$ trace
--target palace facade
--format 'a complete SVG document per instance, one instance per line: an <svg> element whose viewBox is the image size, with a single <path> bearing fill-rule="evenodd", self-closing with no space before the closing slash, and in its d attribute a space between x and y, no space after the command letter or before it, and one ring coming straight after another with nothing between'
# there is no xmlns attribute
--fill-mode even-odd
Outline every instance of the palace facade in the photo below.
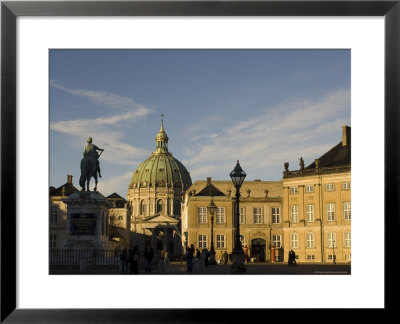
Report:
<svg viewBox="0 0 400 324"><path fill-rule="evenodd" d="M207 208L212 198L217 208L215 216L214 214L213 231L214 248L216 252L216 259L219 259L223 252L231 253L234 247L235 227L235 219L234 214L236 202L235 193L235 188L232 181L213 181L209 178L205 181L196 181L186 192L182 210L182 231L184 235L184 245L193 245L201 251L204 247L210 250L211 244L211 219ZM282 225L283 191L281 181L254 181L245 181L241 188L242 197L240 199L240 230L242 246L246 245L249 249L252 260L260 262L271 262L271 246L277 247L272 254L272 261L283 259L283 230Z"/></svg>
<svg viewBox="0 0 400 324"><path fill-rule="evenodd" d="M284 218L284 246L295 251L298 262L351 262L351 128L343 125L342 134L342 141L335 146L308 166L290 172L286 163L282 181L284 194L283 214Z"/></svg>

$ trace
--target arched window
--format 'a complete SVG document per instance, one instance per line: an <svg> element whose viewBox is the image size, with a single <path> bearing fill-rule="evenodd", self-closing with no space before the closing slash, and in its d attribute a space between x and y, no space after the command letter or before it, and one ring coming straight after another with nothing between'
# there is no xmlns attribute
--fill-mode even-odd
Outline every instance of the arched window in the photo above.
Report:
<svg viewBox="0 0 400 324"><path fill-rule="evenodd" d="M164 213L164 201L160 199L160 200L157 201L157 213L161 214Z"/></svg>
<svg viewBox="0 0 400 324"><path fill-rule="evenodd" d="M144 200L143 199L140 203L140 215L145 215L146 213L146 201Z"/></svg>

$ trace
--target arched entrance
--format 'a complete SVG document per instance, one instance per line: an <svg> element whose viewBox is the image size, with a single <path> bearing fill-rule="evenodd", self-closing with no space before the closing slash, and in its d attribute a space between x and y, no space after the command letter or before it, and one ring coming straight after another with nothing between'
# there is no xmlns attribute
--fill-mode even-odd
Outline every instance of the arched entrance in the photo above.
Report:
<svg viewBox="0 0 400 324"><path fill-rule="evenodd" d="M265 240L260 238L256 238L251 241L251 258L255 258L256 262L265 262L266 258L266 242Z"/></svg>

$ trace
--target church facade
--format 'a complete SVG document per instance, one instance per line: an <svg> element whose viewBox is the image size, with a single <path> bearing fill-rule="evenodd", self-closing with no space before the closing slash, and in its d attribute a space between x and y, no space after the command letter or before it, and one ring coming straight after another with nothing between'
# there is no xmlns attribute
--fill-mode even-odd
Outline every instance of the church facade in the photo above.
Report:
<svg viewBox="0 0 400 324"><path fill-rule="evenodd" d="M183 253L181 244L181 240L179 236L181 232L181 205L186 191L192 184L191 178L189 173L182 163L171 154L168 150L168 138L162 121L160 129L155 138L156 144L155 150L150 157L141 163L134 172L128 189L127 200L130 207L131 228L132 236L132 244L138 245L139 250L143 252L146 245L150 245L157 251L163 250L168 252L171 259L175 258L179 255Z"/></svg>

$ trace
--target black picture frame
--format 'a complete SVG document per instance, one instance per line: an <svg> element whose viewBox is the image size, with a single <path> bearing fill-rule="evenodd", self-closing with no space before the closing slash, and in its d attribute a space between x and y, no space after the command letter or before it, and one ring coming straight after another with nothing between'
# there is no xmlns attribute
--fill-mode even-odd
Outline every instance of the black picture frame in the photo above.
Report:
<svg viewBox="0 0 400 324"><path fill-rule="evenodd" d="M396 244L390 243L393 237L398 237L400 228L399 205L399 165L400 145L399 141L400 67L400 0L356 1L315 0L311 1L264 0L259 1L91 1L1 1L1 202L1 322L8 323L123 323L172 322L177 323L224 322L230 319L234 319L243 314L248 315L249 309L217 309L212 310L186 309L16 309L16 274L16 203L17 199L16 170L16 47L17 41L16 20L18 16L382 16L385 20L385 155L385 187L385 243L381 251L385 253L385 304L384 311L391 310L395 305L395 289L398 285L398 277L392 270L391 262L395 262ZM250 309L251 317L267 320L273 310L256 309ZM371 238L370 244L379 244Z"/></svg>

